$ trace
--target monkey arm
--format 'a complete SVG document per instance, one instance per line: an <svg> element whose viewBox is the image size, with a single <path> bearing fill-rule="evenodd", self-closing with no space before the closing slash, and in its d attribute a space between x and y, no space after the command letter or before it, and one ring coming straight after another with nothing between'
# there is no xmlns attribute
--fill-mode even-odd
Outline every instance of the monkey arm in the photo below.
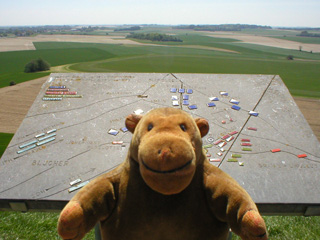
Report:
<svg viewBox="0 0 320 240"><path fill-rule="evenodd" d="M263 218L261 217L255 204L247 192L233 179L227 174L217 168L210 166L205 173L205 184L207 197L209 206L212 212L220 221L228 223L234 233L238 234L242 239L251 240L266 240L267 238L266 227Z"/></svg>
<svg viewBox="0 0 320 240"><path fill-rule="evenodd" d="M73 239L75 240L82 239L85 235L88 232L95 226L97 222L106 219L111 213L114 208L116 200L114 185L110 180L109 174L105 174L92 181L78 192L70 201L64 208L61 213L58 222L58 232L60 236L64 239Z"/></svg>

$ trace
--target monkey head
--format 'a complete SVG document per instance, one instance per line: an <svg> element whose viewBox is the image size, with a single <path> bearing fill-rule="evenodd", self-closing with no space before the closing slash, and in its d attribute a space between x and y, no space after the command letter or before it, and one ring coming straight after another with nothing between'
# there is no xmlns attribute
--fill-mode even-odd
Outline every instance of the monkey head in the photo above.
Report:
<svg viewBox="0 0 320 240"><path fill-rule="evenodd" d="M126 118L126 126L133 135L129 151L129 157L138 163L141 176L147 185L153 190L165 195L177 194L185 189L191 182L195 173L196 167L202 159L203 154L202 147L202 142L201 138L205 136L209 130L208 122L204 119L200 118L194 119L187 113L179 109L173 108L158 108L150 111L144 116L132 114Z"/></svg>

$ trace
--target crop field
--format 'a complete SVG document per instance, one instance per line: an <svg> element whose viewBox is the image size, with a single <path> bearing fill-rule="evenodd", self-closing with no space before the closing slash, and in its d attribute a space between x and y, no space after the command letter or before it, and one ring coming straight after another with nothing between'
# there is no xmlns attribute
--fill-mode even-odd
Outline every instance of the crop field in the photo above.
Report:
<svg viewBox="0 0 320 240"><path fill-rule="evenodd" d="M318 37L304 37L296 36L301 33L301 31L295 30L288 31L282 30L245 30L240 32L242 32L242 33L258 35L261 36L272 37L286 40L293 41L301 43L316 44L320 44L320 38ZM320 31L309 31L307 32L318 34L320 33Z"/></svg>
<svg viewBox="0 0 320 240"><path fill-rule="evenodd" d="M316 44L320 44L320 38L306 37L289 36L283 37L284 36L280 37L274 37L277 38L287 40L294 41L302 43Z"/></svg>
<svg viewBox="0 0 320 240"><path fill-rule="evenodd" d="M240 32L242 33L254 35L263 36L295 36L301 32L301 31L292 30L288 31L289 30L273 29L244 29Z"/></svg>
<svg viewBox="0 0 320 240"><path fill-rule="evenodd" d="M254 74L279 74L293 95L320 98L320 54L294 50L244 43L231 38L220 38L205 36L203 32L195 32L170 29L169 34L174 34L184 42L164 42L138 41L146 45L125 45L90 43L60 42L34 42L36 51L0 52L0 65L0 87L7 86L12 80L17 83L50 74L49 72L28 74L23 73L24 65L32 59L40 57L49 62L53 67L51 71L110 72L162 72L215 73ZM266 31L271 35L272 30L265 30L260 33L267 35ZM288 55L295 57L293 61L287 60ZM284 32L275 31L277 37Z"/></svg>
<svg viewBox="0 0 320 240"><path fill-rule="evenodd" d="M115 57L107 59L68 65L66 71L99 72L171 72L196 73L223 73L246 74L276 74L280 75L293 95L320 98L320 77L319 73L320 61L320 54L312 54L307 52L241 43L231 39L227 40L205 36L188 34L180 36L184 41L182 44L174 43L164 46L167 43L161 43L163 46L126 46L104 45L76 44L76 46L85 48L91 46L115 55ZM40 49L59 47L60 48L68 48L68 42L62 45L58 43L39 43L35 46ZM295 60L290 61L285 58L290 55L294 56ZM219 49L227 50L230 52L219 51ZM218 50L208 50L215 47ZM201 49L201 47L208 47L208 49ZM146 43L152 41L140 41Z"/></svg>
<svg viewBox="0 0 320 240"><path fill-rule="evenodd" d="M181 53L183 54L138 56L116 59L112 59L90 63L81 63L73 65L69 69L78 71L91 72L121 72L125 71L132 72L180 72L189 73L223 73L227 72L233 74L276 74L280 75L290 90L292 94L313 97L320 97L319 74L320 62L291 61L275 59L250 59L234 57L225 58L220 56L196 56Z"/></svg>
<svg viewBox="0 0 320 240"><path fill-rule="evenodd" d="M47 61L53 66L61 65L69 63L74 63L92 61L106 59L114 56L107 52L103 52L98 49L89 47L79 49L75 48L63 49L50 49L46 50L26 51L0 52L0 87L9 86L10 81L14 81L16 83L20 83L29 80L41 77L49 74L48 72L32 73L24 73L24 66L30 61L37 58L41 57Z"/></svg>

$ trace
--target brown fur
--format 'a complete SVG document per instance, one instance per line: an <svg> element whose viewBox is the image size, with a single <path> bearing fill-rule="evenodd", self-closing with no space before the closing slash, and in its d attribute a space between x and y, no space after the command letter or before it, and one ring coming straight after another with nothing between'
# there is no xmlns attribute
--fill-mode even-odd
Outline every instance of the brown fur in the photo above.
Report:
<svg viewBox="0 0 320 240"><path fill-rule="evenodd" d="M202 148L201 137L205 136L209 130L208 122L204 119L193 120L186 112L171 108L154 109L144 116L130 115L126 118L126 126L133 134L131 143L126 160L116 169L97 178L91 182L76 194L66 206L60 216L58 224L58 233L65 239L81 239L96 223L100 222L102 237L106 240L136 239L143 240L171 240L226 239L230 228L244 239L267 239L265 224L249 194L228 175L208 162Z"/></svg>

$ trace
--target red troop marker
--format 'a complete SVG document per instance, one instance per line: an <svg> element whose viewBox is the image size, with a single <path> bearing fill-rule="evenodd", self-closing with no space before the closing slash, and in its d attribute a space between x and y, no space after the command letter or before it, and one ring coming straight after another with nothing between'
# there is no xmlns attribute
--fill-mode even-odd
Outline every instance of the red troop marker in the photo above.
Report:
<svg viewBox="0 0 320 240"><path fill-rule="evenodd" d="M251 127L246 128L249 130L257 131L257 128Z"/></svg>
<svg viewBox="0 0 320 240"><path fill-rule="evenodd" d="M235 138L232 136L231 136L225 140L228 142L229 142Z"/></svg>
<svg viewBox="0 0 320 240"><path fill-rule="evenodd" d="M216 141L215 140L214 145L217 145L223 141L220 139Z"/></svg>
<svg viewBox="0 0 320 240"><path fill-rule="evenodd" d="M234 135L238 133L237 131L232 131L234 132L229 133L229 135Z"/></svg>
<svg viewBox="0 0 320 240"><path fill-rule="evenodd" d="M230 135L226 135L221 138L224 140L225 140L230 137Z"/></svg>
<svg viewBox="0 0 320 240"><path fill-rule="evenodd" d="M301 154L296 156L298 156L298 158L304 158L308 156L305 154Z"/></svg>
<svg viewBox="0 0 320 240"><path fill-rule="evenodd" d="M241 139L242 142L250 142L250 139Z"/></svg>
<svg viewBox="0 0 320 240"><path fill-rule="evenodd" d="M68 89L47 89L47 92L58 92L56 91L61 92L67 92L70 90Z"/></svg>
<svg viewBox="0 0 320 240"><path fill-rule="evenodd" d="M279 152L282 150L280 149L272 149L271 151L272 153Z"/></svg>
<svg viewBox="0 0 320 240"><path fill-rule="evenodd" d="M252 146L252 144L250 143L243 143L245 142L241 143L241 146Z"/></svg>
<svg viewBox="0 0 320 240"><path fill-rule="evenodd" d="M52 92L54 91L50 92L52 91L48 91L47 90L46 95L77 95L77 92L75 91L64 92L60 91Z"/></svg>
<svg viewBox="0 0 320 240"><path fill-rule="evenodd" d="M209 161L212 162L221 162L221 159L217 158L210 158Z"/></svg>

